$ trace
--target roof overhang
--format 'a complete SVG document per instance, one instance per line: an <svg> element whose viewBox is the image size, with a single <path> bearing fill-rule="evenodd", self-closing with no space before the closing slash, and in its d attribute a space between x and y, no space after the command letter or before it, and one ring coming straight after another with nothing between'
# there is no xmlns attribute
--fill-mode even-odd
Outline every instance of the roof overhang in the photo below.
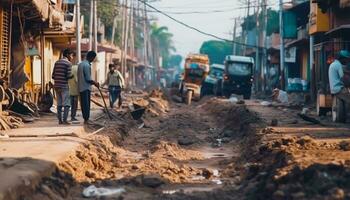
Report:
<svg viewBox="0 0 350 200"><path fill-rule="evenodd" d="M296 12L297 13L308 13L310 10L310 2L308 1L307 1L300 3L296 4L291 7L286 9L288 11Z"/></svg>
<svg viewBox="0 0 350 200"><path fill-rule="evenodd" d="M270 53L278 52L281 50L279 48L271 47L267 49L267 52Z"/></svg>
<svg viewBox="0 0 350 200"><path fill-rule="evenodd" d="M49 8L50 10L50 4L49 0L13 0L13 4L20 7L26 19L27 19L35 21L47 21L49 18L50 13ZM11 0L0 0L1 3L11 4Z"/></svg>
<svg viewBox="0 0 350 200"><path fill-rule="evenodd" d="M297 46L301 46L307 44L309 44L309 40L307 38L304 38L300 39L294 40L286 44L286 48L296 47Z"/></svg>
<svg viewBox="0 0 350 200"><path fill-rule="evenodd" d="M344 34L349 34L350 32L350 24L345 24L347 25L342 25L335 28L327 32L326 33L327 36L332 37L334 38L339 37Z"/></svg>

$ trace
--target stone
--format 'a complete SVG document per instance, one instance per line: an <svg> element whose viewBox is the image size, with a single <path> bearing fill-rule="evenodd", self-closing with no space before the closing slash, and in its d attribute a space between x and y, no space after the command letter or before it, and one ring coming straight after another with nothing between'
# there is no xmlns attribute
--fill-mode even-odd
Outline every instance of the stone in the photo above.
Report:
<svg viewBox="0 0 350 200"><path fill-rule="evenodd" d="M339 144L339 148L344 151L350 151L350 142L348 141L341 141Z"/></svg>
<svg viewBox="0 0 350 200"><path fill-rule="evenodd" d="M298 124L300 122L298 120L294 120L290 123L293 124Z"/></svg>
<svg viewBox="0 0 350 200"><path fill-rule="evenodd" d="M156 188L166 183L165 182L159 175L147 175L142 177L142 184L147 187Z"/></svg>
<svg viewBox="0 0 350 200"><path fill-rule="evenodd" d="M242 105L246 103L245 102L244 100L239 100L235 103L238 104Z"/></svg>
<svg viewBox="0 0 350 200"><path fill-rule="evenodd" d="M206 179L210 179L214 174L213 170L209 169L203 169L202 172L202 176L206 178Z"/></svg>
<svg viewBox="0 0 350 200"><path fill-rule="evenodd" d="M302 146L303 146L314 141L313 140L310 136L304 136L300 138L297 142L299 144Z"/></svg>
<svg viewBox="0 0 350 200"><path fill-rule="evenodd" d="M233 136L234 135L234 131L230 130L224 130L223 133L223 137L225 137L229 138Z"/></svg>
<svg viewBox="0 0 350 200"><path fill-rule="evenodd" d="M228 137L223 137L225 138L222 138L221 142L224 143L228 143L232 140Z"/></svg>
<svg viewBox="0 0 350 200"><path fill-rule="evenodd" d="M291 144L295 143L295 138L291 137L287 137L280 139L282 140L282 144L287 146Z"/></svg>
<svg viewBox="0 0 350 200"><path fill-rule="evenodd" d="M97 177L97 173L95 171L91 170L87 170L85 173L86 177L91 178L93 179Z"/></svg>
<svg viewBox="0 0 350 200"><path fill-rule="evenodd" d="M273 196L273 200L280 200L285 199L285 194L282 190L278 190L274 192L272 196Z"/></svg>
<svg viewBox="0 0 350 200"><path fill-rule="evenodd" d="M141 168L137 165L132 165L132 169L136 170Z"/></svg>
<svg viewBox="0 0 350 200"><path fill-rule="evenodd" d="M295 193L291 194L291 195L293 198L294 199L302 199L306 197L304 196L306 196L304 192L299 192Z"/></svg>
<svg viewBox="0 0 350 200"><path fill-rule="evenodd" d="M343 189L339 188L334 188L329 191L329 192L331 196L331 199L338 200L346 199L345 198L345 193Z"/></svg>
<svg viewBox="0 0 350 200"><path fill-rule="evenodd" d="M180 145L187 146L191 145L195 143L194 139L195 141L195 139L187 137L182 137L178 139L178 144Z"/></svg>
<svg viewBox="0 0 350 200"><path fill-rule="evenodd" d="M271 126L278 126L278 120L276 119L272 119L270 125Z"/></svg>

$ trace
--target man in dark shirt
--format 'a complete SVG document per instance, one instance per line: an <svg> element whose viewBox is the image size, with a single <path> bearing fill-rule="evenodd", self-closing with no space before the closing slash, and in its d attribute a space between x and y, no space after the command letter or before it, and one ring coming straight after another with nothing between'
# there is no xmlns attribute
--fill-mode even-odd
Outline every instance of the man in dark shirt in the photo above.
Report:
<svg viewBox="0 0 350 200"><path fill-rule="evenodd" d="M70 124L67 120L69 112L70 106L70 99L68 81L70 79L74 77L71 73L72 64L71 61L73 60L74 52L69 49L65 49L63 52L63 57L55 63L53 71L52 77L54 81L54 86L57 96L57 117L60 125L61 124ZM63 110L63 119L62 116L62 108Z"/></svg>
<svg viewBox="0 0 350 200"><path fill-rule="evenodd" d="M97 55L95 51L89 51L87 54L86 59L80 63L79 62L78 69L78 87L80 94L81 107L82 113L84 120L84 124L88 124L89 123L90 113L90 109L91 89L91 85L96 85L94 86L99 87L99 83L91 79L91 64L95 59Z"/></svg>

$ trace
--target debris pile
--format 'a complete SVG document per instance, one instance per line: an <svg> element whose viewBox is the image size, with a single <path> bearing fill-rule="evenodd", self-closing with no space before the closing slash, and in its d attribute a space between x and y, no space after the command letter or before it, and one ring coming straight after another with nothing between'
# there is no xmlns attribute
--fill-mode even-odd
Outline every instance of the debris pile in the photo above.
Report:
<svg viewBox="0 0 350 200"><path fill-rule="evenodd" d="M169 112L170 106L168 101L165 96L165 95L162 90L154 90L150 92L150 93L147 97L143 98L140 98L134 101L133 102L134 106L135 104L140 107L146 108L146 116L147 114L153 117L157 117L168 112Z"/></svg>
<svg viewBox="0 0 350 200"><path fill-rule="evenodd" d="M24 124L21 118L12 115L12 116L7 112L2 112L1 116L0 117L0 129L3 130L8 130L21 127Z"/></svg>

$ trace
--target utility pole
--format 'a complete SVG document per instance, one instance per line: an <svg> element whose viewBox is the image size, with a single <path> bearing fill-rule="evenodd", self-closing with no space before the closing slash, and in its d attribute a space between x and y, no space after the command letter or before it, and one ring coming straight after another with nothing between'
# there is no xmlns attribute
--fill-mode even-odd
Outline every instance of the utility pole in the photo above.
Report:
<svg viewBox="0 0 350 200"><path fill-rule="evenodd" d="M281 89L283 89L284 90L286 85L285 82L285 56L284 39L284 31L283 14L283 0L279 0L279 13L280 31L280 65L281 85Z"/></svg>
<svg viewBox="0 0 350 200"><path fill-rule="evenodd" d="M259 0L258 0L257 4L256 17L256 47L255 64L256 68L255 72L256 78L256 91L260 91L261 79L260 74L261 70L260 57L260 43L261 37L260 31L261 31L260 27L259 18L259 12L260 10Z"/></svg>
<svg viewBox="0 0 350 200"><path fill-rule="evenodd" d="M122 28L121 32L122 30L121 36L122 34L121 42L121 46L120 44L121 50L121 61L120 59L121 67L121 71L124 76L124 57L125 53L124 51L125 35L125 16L126 8L125 1L123 1L122 6L122 10L121 14L122 20Z"/></svg>
<svg viewBox="0 0 350 200"><path fill-rule="evenodd" d="M130 47L131 51L130 53L133 60L135 57L135 48L134 31L134 10L135 12L134 6L135 6L133 1L131 1L130 19ZM131 78L131 85L134 86L135 86L135 66L133 61L132 63Z"/></svg>
<svg viewBox="0 0 350 200"><path fill-rule="evenodd" d="M89 50L92 50L93 32L93 28L94 14L93 16L94 8L94 0L90 0L90 15L89 30Z"/></svg>
<svg viewBox="0 0 350 200"><path fill-rule="evenodd" d="M128 0L126 0L125 3L125 28L124 32L125 30L124 37L125 35L124 40L124 56L123 61L124 59L123 64L124 62L123 71L123 76L125 77L127 69L127 63L128 47L129 31L129 18L127 10L128 4Z"/></svg>
<svg viewBox="0 0 350 200"><path fill-rule="evenodd" d="M248 42L248 24L247 22L245 26L245 31L243 31L244 43L247 44ZM250 12L251 0L248 0L247 12L246 19L247 21L246 22L248 21L248 16L249 18ZM244 46L243 56L245 56L247 50L247 46Z"/></svg>
<svg viewBox="0 0 350 200"><path fill-rule="evenodd" d="M115 7L116 11L115 9L115 14L114 16L112 29L111 38L111 44L114 45L115 32L116 32L117 27L117 23L118 15L116 14L117 10L117 4ZM119 1L116 1L116 5L118 2Z"/></svg>
<svg viewBox="0 0 350 200"><path fill-rule="evenodd" d="M263 18L263 28L262 35L263 45L262 43L263 49L263 55L261 63L262 63L261 68L262 86L262 90L265 91L266 85L266 77L265 77L267 70L267 65L268 61L267 54L267 23L268 19L267 6L267 0L262 0Z"/></svg>
<svg viewBox="0 0 350 200"><path fill-rule="evenodd" d="M80 63L81 61L81 46L80 29L80 0L76 0L76 51L77 63Z"/></svg>
<svg viewBox="0 0 350 200"><path fill-rule="evenodd" d="M317 94L316 90L316 86L314 74L315 74L314 70L314 36L312 35L311 34L309 39L310 41L310 58L310 84L311 100L314 101Z"/></svg>
<svg viewBox="0 0 350 200"><path fill-rule="evenodd" d="M144 64L146 65L150 64L148 62L148 48L147 33L148 35L147 31L147 27L146 29L147 24L146 11L146 7L144 4L143 11L143 15L142 13L143 19L143 31L144 47Z"/></svg>
<svg viewBox="0 0 350 200"><path fill-rule="evenodd" d="M236 50L237 46L236 42L236 38L237 24L237 18L235 18L234 21L233 37L233 50L232 48L233 52L233 53L231 54L236 55Z"/></svg>
<svg viewBox="0 0 350 200"><path fill-rule="evenodd" d="M93 30L94 28L93 33L94 33L93 37L94 37L93 49L97 54L98 50L98 46L97 33L98 35L97 30L97 2L96 0L92 0L94 1L94 10L93 15L94 15L93 19L94 17L93 23L94 21L93 26Z"/></svg>

